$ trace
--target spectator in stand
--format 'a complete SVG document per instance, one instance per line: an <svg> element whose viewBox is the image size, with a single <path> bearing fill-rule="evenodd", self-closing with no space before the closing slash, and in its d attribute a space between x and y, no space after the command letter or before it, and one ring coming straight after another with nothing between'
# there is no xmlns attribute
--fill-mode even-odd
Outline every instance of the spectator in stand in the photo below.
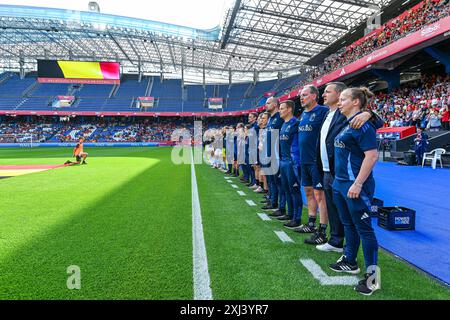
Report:
<svg viewBox="0 0 450 320"><path fill-rule="evenodd" d="M440 116L437 111L434 110L430 112L430 113L428 116L428 128L430 129L430 133L431 132L439 131L441 128L441 123Z"/></svg>
<svg viewBox="0 0 450 320"><path fill-rule="evenodd" d="M448 131L449 129L450 131L450 120L449 109L448 105L445 105L440 111L442 116L441 120L443 129Z"/></svg>
<svg viewBox="0 0 450 320"><path fill-rule="evenodd" d="M430 118L430 111L441 110L439 114L443 117L444 108L447 104L446 102L449 95L448 91L449 85L449 80L448 76L428 76L424 75L420 81L416 81L396 89L389 94L383 93L379 93L370 105L370 109L378 111L384 118L388 120L388 126L394 127L397 126L405 126L412 125L418 127L426 127Z"/></svg>

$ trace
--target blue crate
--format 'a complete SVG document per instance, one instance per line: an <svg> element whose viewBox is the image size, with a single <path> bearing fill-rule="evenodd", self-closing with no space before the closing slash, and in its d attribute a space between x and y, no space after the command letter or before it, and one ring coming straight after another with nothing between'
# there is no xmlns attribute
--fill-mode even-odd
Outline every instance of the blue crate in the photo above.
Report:
<svg viewBox="0 0 450 320"><path fill-rule="evenodd" d="M413 210L408 208L396 206L397 207L378 207L378 226L388 230L415 230L415 216L416 212Z"/></svg>
<svg viewBox="0 0 450 320"><path fill-rule="evenodd" d="M371 217L378 217L378 211L379 207L383 207L384 205L384 201L380 199L376 198L373 198L371 208L370 206L370 211L369 213Z"/></svg>

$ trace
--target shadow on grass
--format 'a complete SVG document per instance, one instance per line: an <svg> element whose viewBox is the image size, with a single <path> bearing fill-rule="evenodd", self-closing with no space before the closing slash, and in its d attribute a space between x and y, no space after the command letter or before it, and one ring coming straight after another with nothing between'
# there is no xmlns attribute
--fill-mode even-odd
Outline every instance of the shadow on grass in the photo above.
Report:
<svg viewBox="0 0 450 320"><path fill-rule="evenodd" d="M16 148L0 148L0 159L31 158L60 158L71 157L73 149L72 147L60 147L58 148L22 148L24 149ZM165 152L172 147L85 147L84 150L93 156L98 157L108 157L112 156L119 157L122 155L127 157L131 154L136 154L136 157L148 157L148 152Z"/></svg>
<svg viewBox="0 0 450 320"><path fill-rule="evenodd" d="M0 261L0 299L192 299L192 258L190 176L189 166L175 166L160 162L154 166L141 172L130 180L106 194L98 201L78 210L74 215L67 212L74 208L66 209L67 220L58 216L64 215L65 207L53 208L57 225L25 245ZM81 290L68 290L66 284L68 276L66 269L72 265L78 265L81 270ZM25 213L21 215L29 228L37 228ZM17 226L17 231L14 237L21 237L22 226ZM77 200L66 195L66 202ZM5 239L0 239L0 247L5 246ZM39 202L40 206L45 205L45 199ZM71 191L61 189L62 193Z"/></svg>

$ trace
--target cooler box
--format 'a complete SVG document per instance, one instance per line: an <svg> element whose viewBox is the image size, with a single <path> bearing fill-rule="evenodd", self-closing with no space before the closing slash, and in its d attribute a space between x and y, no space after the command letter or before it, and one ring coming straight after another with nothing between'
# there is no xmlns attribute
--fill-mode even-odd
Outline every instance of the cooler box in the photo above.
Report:
<svg viewBox="0 0 450 320"><path fill-rule="evenodd" d="M409 208L401 207L395 206L397 207L378 207L378 226L388 230L415 230L415 211Z"/></svg>
<svg viewBox="0 0 450 320"><path fill-rule="evenodd" d="M370 208L370 216L373 217L378 217L378 209L384 205L384 201L381 200L377 198L373 198L371 207Z"/></svg>

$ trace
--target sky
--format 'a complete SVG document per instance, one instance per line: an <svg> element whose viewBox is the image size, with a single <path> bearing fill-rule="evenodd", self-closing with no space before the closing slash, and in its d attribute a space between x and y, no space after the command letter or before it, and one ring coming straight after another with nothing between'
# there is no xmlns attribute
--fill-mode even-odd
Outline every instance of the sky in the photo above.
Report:
<svg viewBox="0 0 450 320"><path fill-rule="evenodd" d="M100 7L101 13L111 14L139 18L202 29L209 29L222 24L225 17L225 11L233 5L234 0L130 0L96 0ZM88 11L88 6L89 0L72 0L68 1L56 0L0 0L0 4L36 6L41 7L59 8L83 11Z"/></svg>

